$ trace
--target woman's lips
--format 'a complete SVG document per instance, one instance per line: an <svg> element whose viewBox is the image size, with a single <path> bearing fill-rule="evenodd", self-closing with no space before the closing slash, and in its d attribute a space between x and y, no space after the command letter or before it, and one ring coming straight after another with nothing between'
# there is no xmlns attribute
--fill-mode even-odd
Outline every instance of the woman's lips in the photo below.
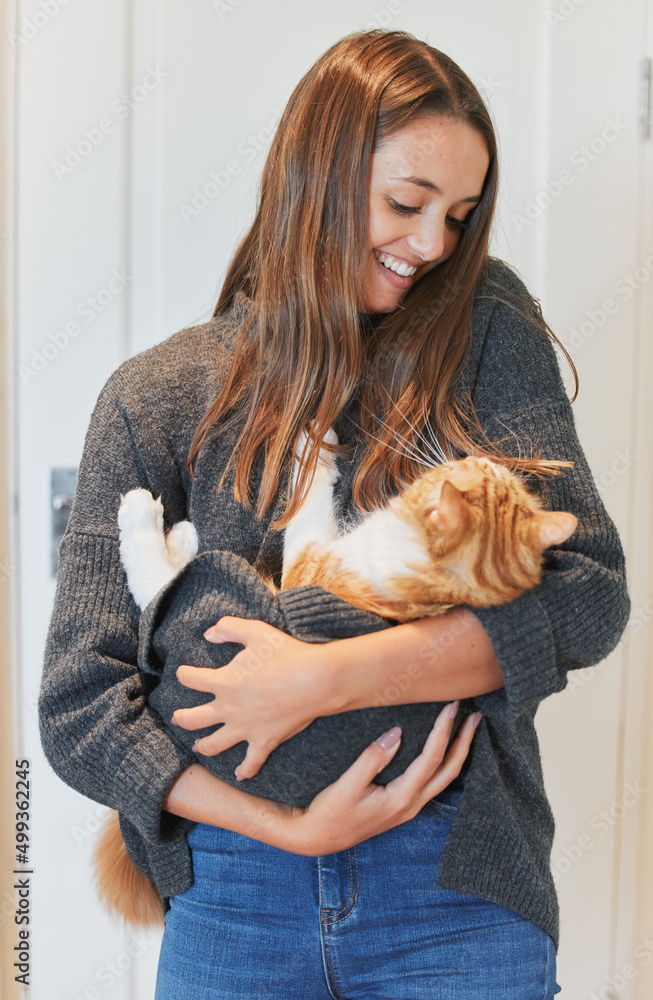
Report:
<svg viewBox="0 0 653 1000"><path fill-rule="evenodd" d="M387 268L372 254L376 268L381 272L386 279L393 287L404 290L409 289L414 282L417 274L403 276Z"/></svg>

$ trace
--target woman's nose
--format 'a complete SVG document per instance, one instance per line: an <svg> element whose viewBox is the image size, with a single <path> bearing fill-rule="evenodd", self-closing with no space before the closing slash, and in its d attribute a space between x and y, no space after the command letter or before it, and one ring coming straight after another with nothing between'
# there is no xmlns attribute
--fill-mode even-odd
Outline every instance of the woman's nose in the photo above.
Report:
<svg viewBox="0 0 653 1000"><path fill-rule="evenodd" d="M436 220L426 219L416 220L416 226L408 238L408 242L414 252L423 257L425 262L429 262L435 260L443 255L445 251L446 233L446 222L444 218Z"/></svg>

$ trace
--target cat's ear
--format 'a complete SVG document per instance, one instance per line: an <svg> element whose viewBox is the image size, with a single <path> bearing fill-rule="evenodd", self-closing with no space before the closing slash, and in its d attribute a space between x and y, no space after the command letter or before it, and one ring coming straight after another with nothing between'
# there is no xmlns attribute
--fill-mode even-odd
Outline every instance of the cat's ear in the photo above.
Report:
<svg viewBox="0 0 653 1000"><path fill-rule="evenodd" d="M483 469L476 467L469 468L460 463L453 463L448 475L448 480L459 492L463 493L474 489L481 485L486 476L486 474Z"/></svg>
<svg viewBox="0 0 653 1000"><path fill-rule="evenodd" d="M442 487L438 507L431 512L429 516L435 522L440 524L443 529L449 534L463 526L467 515L467 508L460 491L448 480L444 480Z"/></svg>
<svg viewBox="0 0 653 1000"><path fill-rule="evenodd" d="M560 544L569 538L576 528L578 524L576 516L568 512L558 511L542 511L532 514L532 529L535 533L535 538L539 543L539 547L543 549L556 544Z"/></svg>

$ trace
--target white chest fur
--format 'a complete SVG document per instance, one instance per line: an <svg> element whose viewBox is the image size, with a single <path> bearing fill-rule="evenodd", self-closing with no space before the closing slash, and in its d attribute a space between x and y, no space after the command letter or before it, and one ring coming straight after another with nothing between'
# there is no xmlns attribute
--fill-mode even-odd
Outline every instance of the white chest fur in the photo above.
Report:
<svg viewBox="0 0 653 1000"><path fill-rule="evenodd" d="M341 536L333 513L333 487L339 476L333 456L322 448L315 475L304 502L295 516L286 526L284 545L284 571L288 568L306 545L313 543L328 550L341 560L342 569L350 571L368 581L381 596L393 597L395 593L384 586L384 581L396 575L413 575L421 566L428 565L424 538L393 511L393 499L386 508L370 513L360 524ZM331 428L325 439L337 444L337 437ZM299 440L296 454L300 453L305 438L303 434ZM296 479L299 464L296 460L293 476L293 486Z"/></svg>
<svg viewBox="0 0 653 1000"><path fill-rule="evenodd" d="M384 580L397 575L413 575L419 571L419 567L428 565L424 545L424 539L402 519L389 508L372 513L352 531L327 545L328 550L340 558L343 569L352 571L373 585L376 591L388 597L394 596L394 591L384 586Z"/></svg>

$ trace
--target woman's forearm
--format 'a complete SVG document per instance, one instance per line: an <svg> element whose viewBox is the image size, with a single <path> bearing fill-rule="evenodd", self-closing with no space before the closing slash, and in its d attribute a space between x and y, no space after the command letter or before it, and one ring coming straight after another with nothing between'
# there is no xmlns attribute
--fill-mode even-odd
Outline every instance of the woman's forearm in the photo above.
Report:
<svg viewBox="0 0 653 1000"><path fill-rule="evenodd" d="M442 701L469 698L502 688L504 681L498 661L487 633L477 617L469 609L458 608L441 616L420 619L391 628L326 644L322 647L328 694L328 712L321 706L320 714L332 714L343 711L384 705Z"/></svg>
<svg viewBox="0 0 653 1000"><path fill-rule="evenodd" d="M248 743L247 755L235 771L238 778L246 779L256 775L273 749L311 724L316 718L367 707L419 703L445 702L474 697L504 687L504 679L490 640L478 618L465 608L457 608L443 616L421 619L376 632L323 643L302 641L262 621L225 616L203 634L211 642L237 642L245 647L219 670L183 664L177 669L177 678L187 686L212 693L214 698L202 705L175 710L173 721L190 731L222 723L220 728L196 741L196 753L216 755L244 740Z"/></svg>
<svg viewBox="0 0 653 1000"><path fill-rule="evenodd" d="M170 786L162 804L165 811L194 821L221 827L244 835L273 846L288 849L288 819L292 810L283 804L250 794L226 783L198 763L193 763L180 773Z"/></svg>

